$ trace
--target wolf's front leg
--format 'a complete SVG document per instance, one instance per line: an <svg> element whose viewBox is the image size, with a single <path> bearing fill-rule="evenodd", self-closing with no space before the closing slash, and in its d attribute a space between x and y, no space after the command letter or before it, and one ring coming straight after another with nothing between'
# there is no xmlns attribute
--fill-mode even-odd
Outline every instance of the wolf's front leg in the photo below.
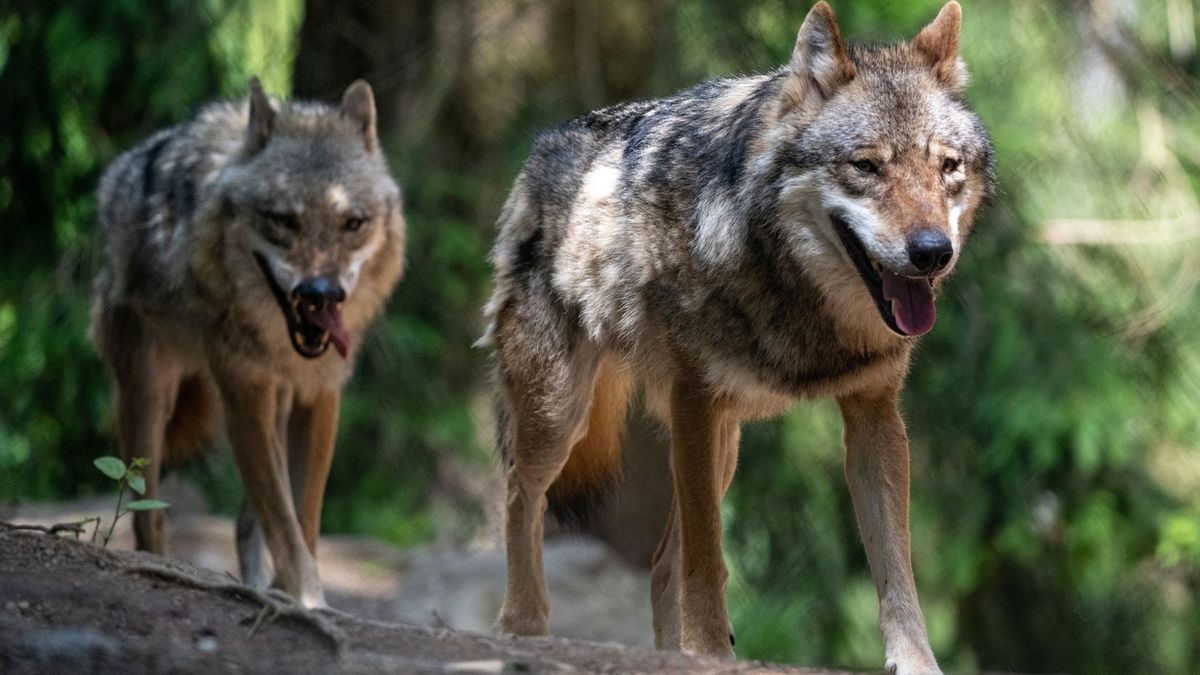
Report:
<svg viewBox="0 0 1200 675"><path fill-rule="evenodd" d="M340 403L340 392L336 390L326 390L319 393L312 402L297 403L288 424L289 472L299 523L309 550L315 557L319 536L323 498L334 452Z"/></svg>
<svg viewBox="0 0 1200 675"><path fill-rule="evenodd" d="M681 646L680 605L679 582L681 571L680 525L676 498L672 494L672 503L666 523L664 534L652 558L651 587L651 600L655 646L659 650L679 650Z"/></svg>
<svg viewBox="0 0 1200 675"><path fill-rule="evenodd" d="M889 388L885 391L860 394L839 399L844 422L846 452L845 471L872 575L880 600L879 625L885 641L886 656L885 671L899 675L941 673L931 650L917 598L911 563L908 523L909 462L906 432L897 408L898 388Z"/></svg>
<svg viewBox="0 0 1200 675"><path fill-rule="evenodd" d="M723 562L720 502L726 482L725 413L698 376L681 376L672 386L671 419L671 452L680 530L681 559L679 585L680 610L680 645L683 652L733 658L733 653L726 602L727 571Z"/></svg>
<svg viewBox="0 0 1200 675"><path fill-rule="evenodd" d="M680 599L681 555L680 532L681 528L677 500L673 493L671 507L664 534L652 558L651 591L655 645L657 649L676 650L681 649ZM720 462L723 466L720 495L722 499L729 488L736 469L740 434L740 421L729 417L724 423L719 439ZM730 646L734 644L732 626L730 632Z"/></svg>
<svg viewBox="0 0 1200 675"><path fill-rule="evenodd" d="M242 377L227 376L220 378L220 388L225 399L229 436L247 497L260 524L276 570L276 583L306 607L322 607L326 605L324 593L319 580L316 563L306 544L296 513L289 482L286 451L277 426L277 385L269 380L252 380Z"/></svg>

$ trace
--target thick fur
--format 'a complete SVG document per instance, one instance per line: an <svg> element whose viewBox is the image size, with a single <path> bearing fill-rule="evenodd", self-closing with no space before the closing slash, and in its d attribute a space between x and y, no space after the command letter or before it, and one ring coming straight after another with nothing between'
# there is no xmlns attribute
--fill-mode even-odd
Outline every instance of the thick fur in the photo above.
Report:
<svg viewBox="0 0 1200 675"><path fill-rule="evenodd" d="M269 101L254 82L249 101L212 104L190 121L158 133L115 160L100 182L98 210L105 247L105 263L96 280L93 307L93 338L116 379L119 439L124 455L148 457L147 497L154 496L161 468L196 456L224 428L234 449L248 497L239 552L247 582L265 583L257 528L260 521L274 561L277 584L310 606L324 604L314 559L321 498L332 452L340 391L349 376L364 331L382 307L402 273L404 230L399 191L377 146L371 89L362 81L349 88L341 105ZM345 358L331 350L316 358L303 358L291 344L287 322L259 259L268 266L274 283L287 292L316 274L337 280L348 295L339 310L351 343ZM139 548L163 551L162 514L139 512L134 523ZM352 233L347 219L363 219Z"/></svg>
<svg viewBox="0 0 1200 675"><path fill-rule="evenodd" d="M993 194L993 152L985 129L961 97L967 74L957 54L960 8L952 1L913 42L887 47L846 46L829 5L820 2L801 26L791 63L770 74L710 81L664 99L618 105L585 115L538 137L499 218L500 233L493 254L496 288L485 313L492 319L484 340L496 348L501 386L500 444L510 459L508 531L509 586L500 623L511 633L545 633L549 606L540 567L541 523L547 492L559 502L593 494L615 475L620 456L613 447L625 404L606 393L613 369L634 377L652 411L671 426L676 507L655 559L653 598L657 644L717 655L731 655L721 558L719 502L736 467L738 427L744 420L778 415L798 399L834 395L847 422L847 474L880 596L889 670L905 672L935 671L907 562L907 442L895 406L915 339L893 332L835 224L836 217L860 243L874 268L939 285L956 263L976 212ZM943 233L953 244L953 255L936 274L917 270L907 243L918 229Z"/></svg>
<svg viewBox="0 0 1200 675"><path fill-rule="evenodd" d="M632 375L614 359L608 357L597 368L585 436L572 447L569 457L548 493L549 508L560 522L578 525L588 522L595 504L620 482L622 475L622 445L633 382Z"/></svg>

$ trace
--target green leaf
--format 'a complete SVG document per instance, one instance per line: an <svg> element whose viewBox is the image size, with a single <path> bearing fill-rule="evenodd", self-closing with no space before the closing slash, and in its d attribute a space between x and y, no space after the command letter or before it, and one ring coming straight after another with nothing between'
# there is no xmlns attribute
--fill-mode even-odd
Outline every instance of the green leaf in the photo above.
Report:
<svg viewBox="0 0 1200 675"><path fill-rule="evenodd" d="M142 457L135 457L130 463L130 469L141 469L149 464L148 458Z"/></svg>
<svg viewBox="0 0 1200 675"><path fill-rule="evenodd" d="M118 458L110 456L103 456L94 460L94 465L103 473L107 476L115 480L119 480L125 476L126 472L126 465Z"/></svg>
<svg viewBox="0 0 1200 675"><path fill-rule="evenodd" d="M149 499L132 501L124 507L130 511L143 511L165 509L169 507L167 503L162 501Z"/></svg>
<svg viewBox="0 0 1200 675"><path fill-rule="evenodd" d="M139 472L135 472L131 470L127 475L127 483L130 488L139 495L145 495L145 480L143 475Z"/></svg>

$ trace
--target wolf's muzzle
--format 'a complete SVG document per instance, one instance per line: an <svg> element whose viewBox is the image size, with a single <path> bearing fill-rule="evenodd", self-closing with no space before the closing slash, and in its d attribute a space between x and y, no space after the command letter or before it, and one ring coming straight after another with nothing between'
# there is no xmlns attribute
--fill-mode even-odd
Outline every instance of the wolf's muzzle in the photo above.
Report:
<svg viewBox="0 0 1200 675"><path fill-rule="evenodd" d="M287 326L289 338L295 351L303 357L311 359L321 357L332 343L344 358L348 352L350 339L342 323L338 305L346 299L346 293L339 284L324 277L315 277L302 281L289 295L281 288L264 256L254 252L254 256L284 316Z"/></svg>
<svg viewBox="0 0 1200 675"><path fill-rule="evenodd" d="M872 259L865 246L841 213L830 213L831 221L851 261L870 292L881 317L890 330L900 335L911 336L923 334L932 328L936 315L932 278L928 272L918 277L910 277L887 269ZM943 270L953 258L953 249L946 236L936 232L945 242L932 235L917 241L917 257L913 260L913 241L909 242L911 263L925 265L931 270Z"/></svg>

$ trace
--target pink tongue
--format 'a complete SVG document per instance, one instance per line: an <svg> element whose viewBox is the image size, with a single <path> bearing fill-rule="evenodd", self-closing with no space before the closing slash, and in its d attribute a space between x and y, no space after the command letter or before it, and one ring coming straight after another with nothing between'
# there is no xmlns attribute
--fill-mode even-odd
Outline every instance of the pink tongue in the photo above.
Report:
<svg viewBox="0 0 1200 675"><path fill-rule="evenodd" d="M913 278L882 271L884 300L891 303L891 308L898 327L905 335L914 336L924 334L933 327L936 316L933 290L929 280L925 278Z"/></svg>
<svg viewBox="0 0 1200 675"><path fill-rule="evenodd" d="M330 339L336 349L343 358L347 356L350 340L348 333L342 323L339 309L334 305L330 305L322 309L315 311L306 311L305 315L308 320L316 324L329 333Z"/></svg>

